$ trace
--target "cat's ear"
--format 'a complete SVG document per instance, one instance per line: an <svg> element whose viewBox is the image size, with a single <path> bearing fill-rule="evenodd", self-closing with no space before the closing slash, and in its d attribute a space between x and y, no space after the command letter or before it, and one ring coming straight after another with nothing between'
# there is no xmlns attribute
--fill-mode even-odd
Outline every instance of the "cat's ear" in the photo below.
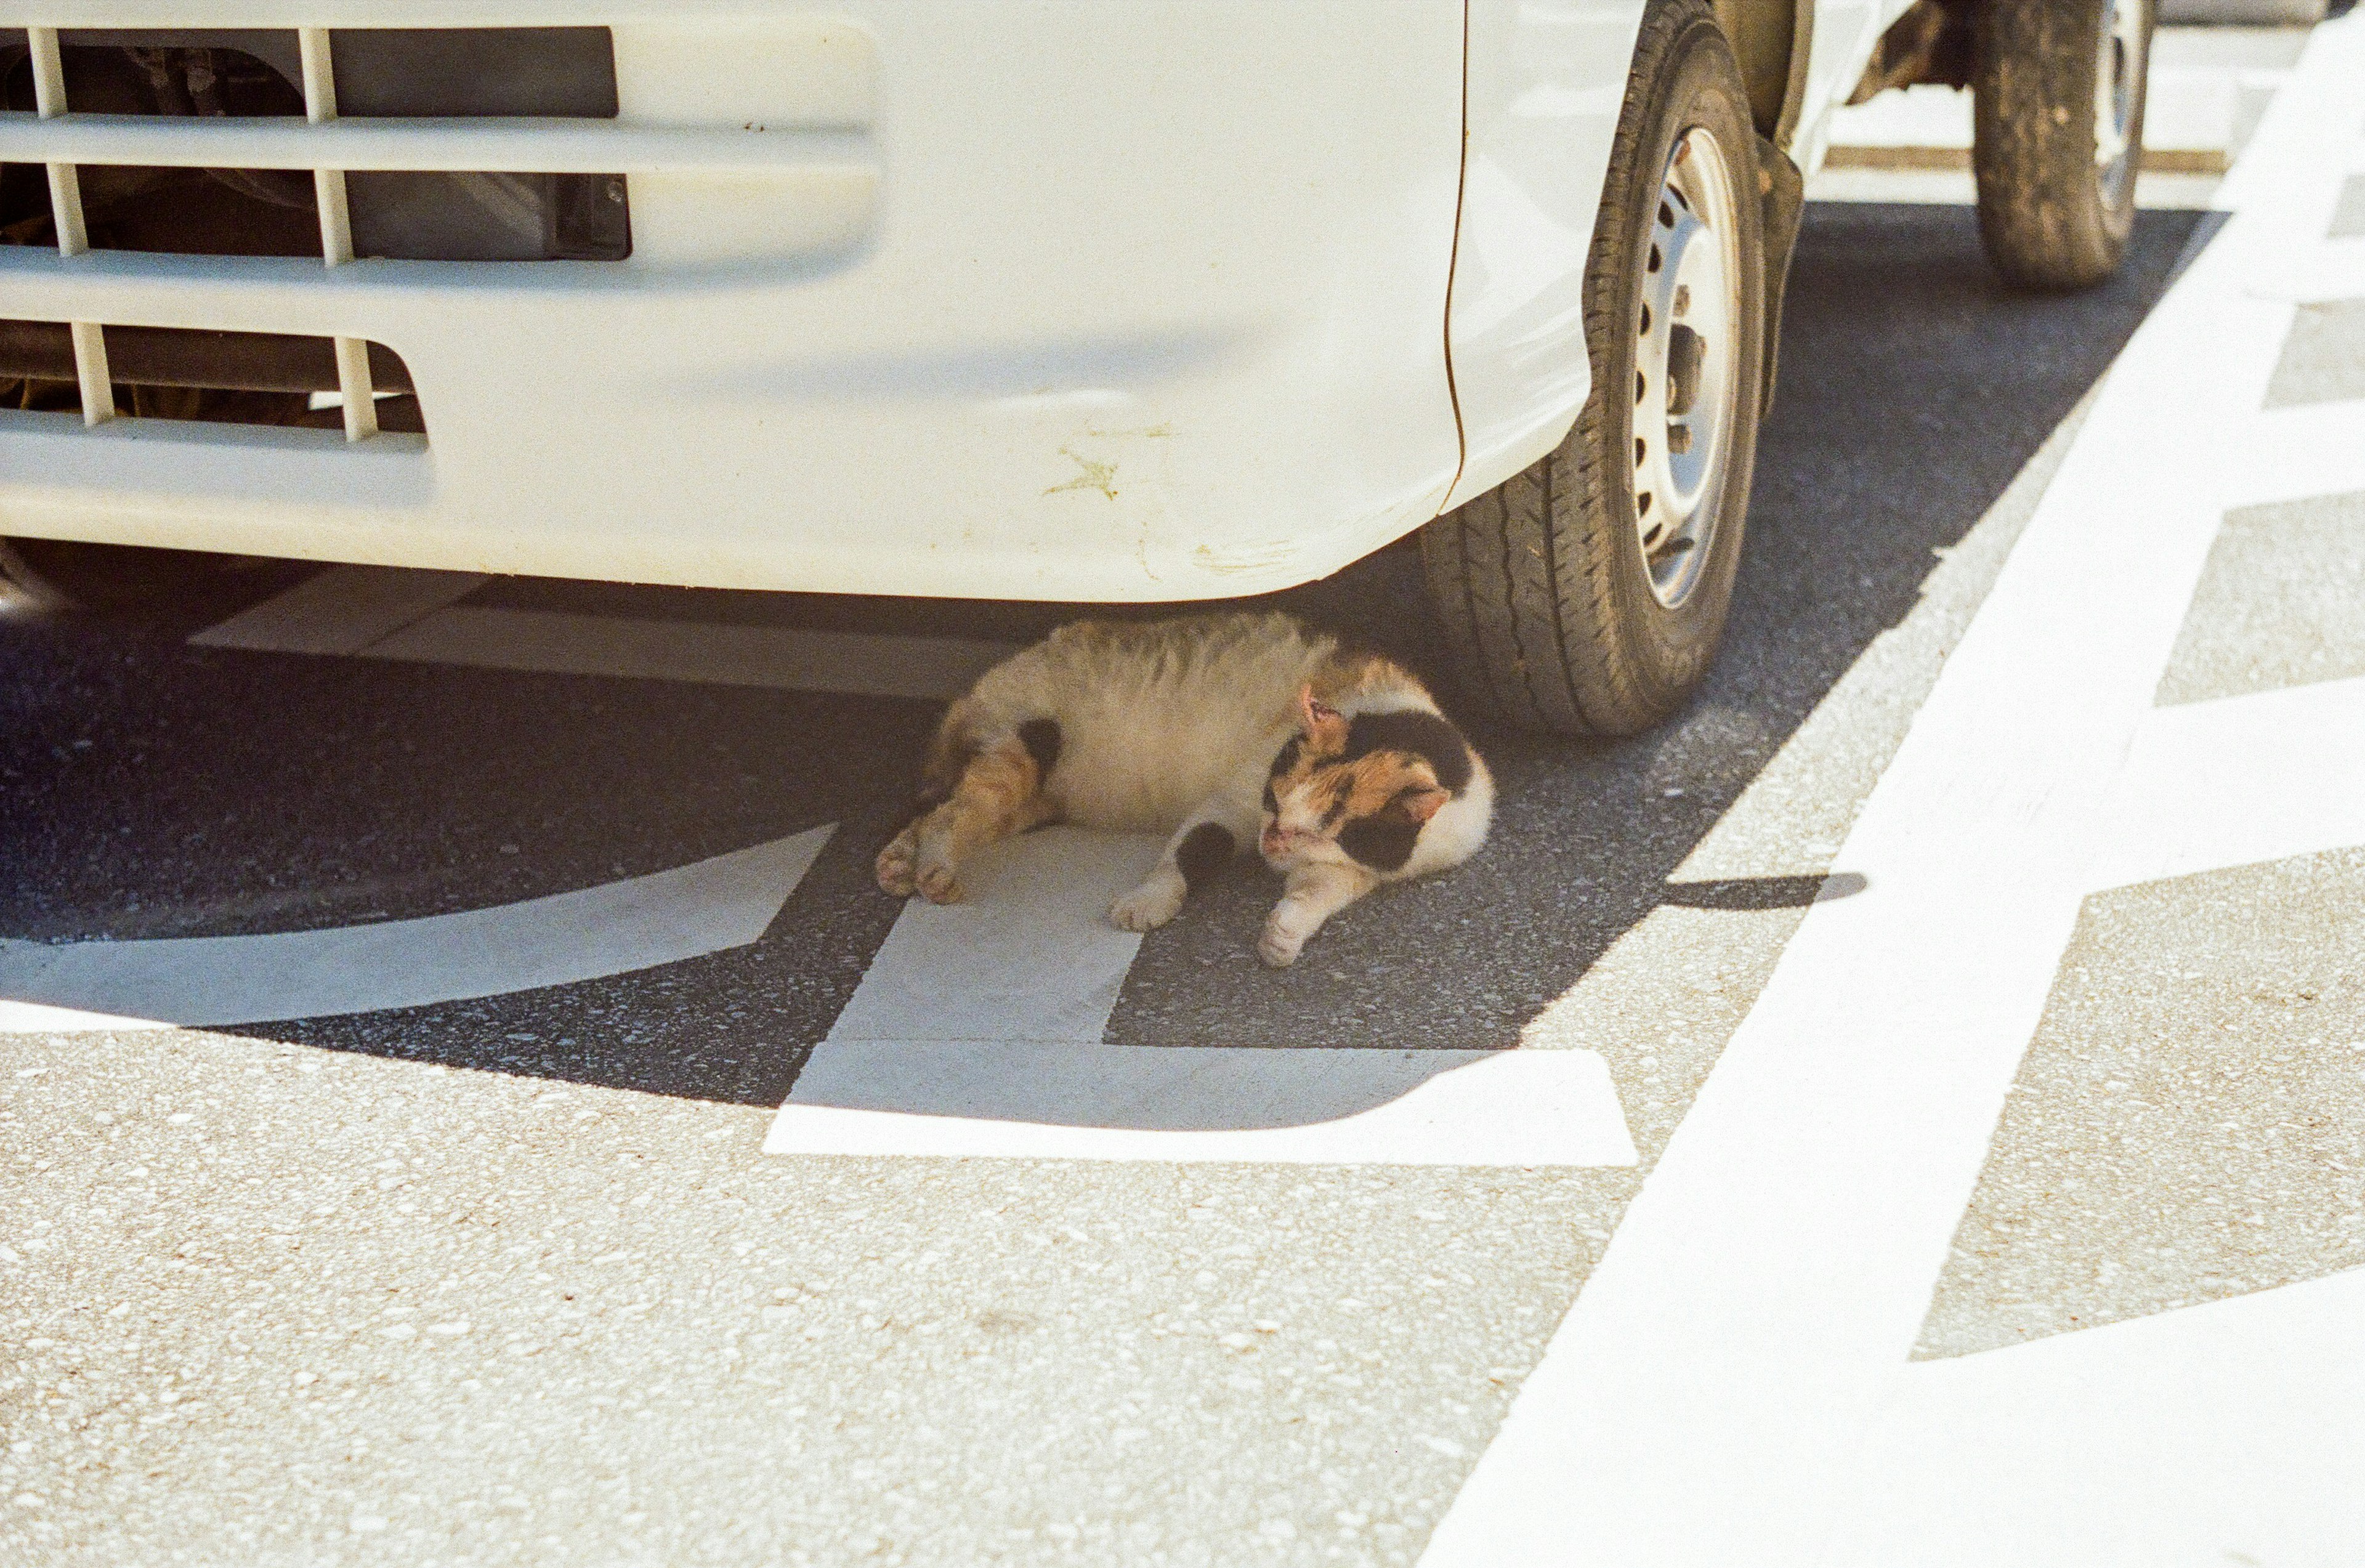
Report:
<svg viewBox="0 0 2365 1568"><path fill-rule="evenodd" d="M1345 743L1346 721L1338 711L1316 697L1311 683L1301 689L1300 703L1300 721L1306 734L1320 744L1320 750L1335 749Z"/></svg>
<svg viewBox="0 0 2365 1568"><path fill-rule="evenodd" d="M1452 799L1450 792L1440 788L1409 788L1395 797L1391 805L1404 812L1414 824L1424 824L1445 804Z"/></svg>

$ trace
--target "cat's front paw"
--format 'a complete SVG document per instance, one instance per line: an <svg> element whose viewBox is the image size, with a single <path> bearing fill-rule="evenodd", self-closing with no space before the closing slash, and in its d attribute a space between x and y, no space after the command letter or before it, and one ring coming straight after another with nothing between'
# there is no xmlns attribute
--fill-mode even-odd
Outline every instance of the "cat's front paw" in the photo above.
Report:
<svg viewBox="0 0 2365 1568"><path fill-rule="evenodd" d="M895 897L908 897L917 890L915 868L915 846L908 836L900 836L880 851L875 863L876 880L883 891Z"/></svg>
<svg viewBox="0 0 2365 1568"><path fill-rule="evenodd" d="M917 891L930 902L939 905L958 902L964 894L955 868L951 864L939 860L928 860L924 857L918 867L915 879Z"/></svg>
<svg viewBox="0 0 2365 1568"><path fill-rule="evenodd" d="M1287 918L1283 910L1276 910L1266 921L1258 946L1259 955L1267 965L1275 968L1288 968L1296 961L1310 933Z"/></svg>
<svg viewBox="0 0 2365 1568"><path fill-rule="evenodd" d="M1107 914L1112 924L1120 930L1147 933L1171 921L1180 911L1186 890L1178 876L1154 876L1134 890L1114 902Z"/></svg>

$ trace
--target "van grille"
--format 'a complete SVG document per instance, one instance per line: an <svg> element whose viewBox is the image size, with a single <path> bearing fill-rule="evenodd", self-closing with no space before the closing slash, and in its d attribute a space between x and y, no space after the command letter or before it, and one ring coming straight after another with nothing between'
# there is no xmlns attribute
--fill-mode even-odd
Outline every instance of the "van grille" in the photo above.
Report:
<svg viewBox="0 0 2365 1568"><path fill-rule="evenodd" d="M0 386L10 388L9 403L27 409L80 410L88 424L119 415L240 424L336 426L345 420L342 403L349 372L365 387L376 429L425 433L409 371L398 354L378 342L361 342L358 365L346 366L341 344L357 341L285 334L0 319Z"/></svg>
<svg viewBox="0 0 2365 1568"><path fill-rule="evenodd" d="M362 258L457 262L622 261L632 252L627 175L599 162L600 148L619 147L613 44L605 27L487 28L0 29L0 241L50 246L69 258L97 250L196 255L316 256L331 268ZM289 341L328 345L304 363L338 368L326 387L240 387L235 375L175 386L280 398L334 390L349 439L363 440L399 413L373 396L367 344L340 338ZM83 416L91 424L114 416L123 402L108 387L155 386L109 373L108 338L133 329L67 326ZM130 411L196 406L189 398L140 394ZM505 166L483 167L488 152L516 155ZM272 336L189 333L196 340Z"/></svg>

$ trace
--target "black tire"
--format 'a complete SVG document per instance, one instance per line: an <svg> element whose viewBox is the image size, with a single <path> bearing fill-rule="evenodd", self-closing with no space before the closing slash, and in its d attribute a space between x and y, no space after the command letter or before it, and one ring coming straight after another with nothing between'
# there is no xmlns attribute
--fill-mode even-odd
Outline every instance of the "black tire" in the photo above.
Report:
<svg viewBox="0 0 2365 1568"><path fill-rule="evenodd" d="M1571 735L1626 735L1677 711L1707 673L1725 622L1742 543L1763 388L1764 249L1755 137L1744 83L1728 42L1701 0L1653 0L1642 25L1587 263L1585 328L1593 388L1572 431L1555 451L1502 486L1428 525L1419 535L1430 589L1471 696L1509 723ZM1721 378L1730 390L1721 476L1684 526L1701 534L1679 603L1662 603L1644 549L1636 453L1638 362L1646 284L1656 286L1653 242L1673 150L1694 130L1705 131L1727 174L1738 284Z"/></svg>
<svg viewBox="0 0 2365 1568"><path fill-rule="evenodd" d="M23 602L50 611L126 610L170 602L246 565L245 558L203 553L22 537L0 538L0 580Z"/></svg>
<svg viewBox="0 0 2365 1568"><path fill-rule="evenodd" d="M1973 78L1978 213L1985 251L1999 273L2021 287L2046 291L2074 290L2097 285L2117 271L2134 222L2135 176L2140 164L2148 58L2154 14L2152 0L1986 0L1977 13ZM2097 99L2110 111L2120 147L2105 160ZM2108 70L2124 87L2124 98L2115 97Z"/></svg>

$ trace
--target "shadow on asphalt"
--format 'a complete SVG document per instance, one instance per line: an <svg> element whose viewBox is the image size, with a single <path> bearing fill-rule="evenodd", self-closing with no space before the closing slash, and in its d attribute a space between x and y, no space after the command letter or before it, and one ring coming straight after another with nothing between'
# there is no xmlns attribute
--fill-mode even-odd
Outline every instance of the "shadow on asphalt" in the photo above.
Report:
<svg viewBox="0 0 2365 1568"><path fill-rule="evenodd" d="M644 874L835 820L840 830L762 943L733 953L550 992L241 1030L255 1036L701 1100L774 1106L849 995L897 910L869 884L868 862L906 797L935 710L924 703L190 649L185 635L297 573L283 565L168 613L61 623L0 619L0 935L47 938L228 934L449 913ZM1109 1028L1118 1043L1497 1047L1661 902L1736 912L1796 907L1846 890L1804 875L1670 884L1676 868L1871 641L1911 610L1939 552L1968 532L2106 366L2158 294L2202 214L2141 213L2122 276L2079 297L2014 296L1987 273L1967 208L1820 205L1809 210L1792 276L1777 403L1763 442L1743 577L1724 653L1698 702L1664 730L1609 747L1478 731L1502 789L1495 837L1484 856L1451 876L1365 901L1332 924L1297 968L1276 975L1254 959L1253 939L1275 886L1244 867L1143 945ZM1026 638L1079 612L1080 607L768 596L517 581L488 588L478 599L658 616ZM1449 686L1411 548L1394 547L1321 583L1263 599L1378 643Z"/></svg>

